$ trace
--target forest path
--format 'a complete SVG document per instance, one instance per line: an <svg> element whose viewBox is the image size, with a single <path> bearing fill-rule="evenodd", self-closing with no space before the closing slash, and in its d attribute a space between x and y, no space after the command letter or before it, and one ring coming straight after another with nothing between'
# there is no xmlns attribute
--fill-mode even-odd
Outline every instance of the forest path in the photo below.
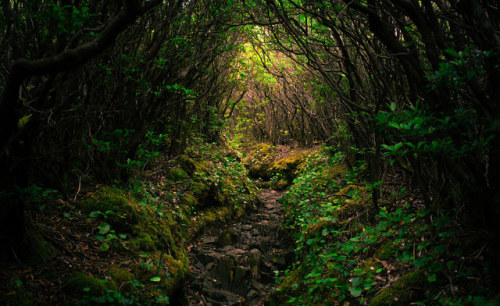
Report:
<svg viewBox="0 0 500 306"><path fill-rule="evenodd" d="M262 305L265 299L274 289L275 270L281 270L286 267L290 252L284 242L280 234L280 230L283 220L283 209L279 201L285 192L266 189L261 191L258 198L262 204L252 213L243 217L224 229L208 234L201 235L189 248L189 255L192 280L184 289L186 299L183 304L190 305Z"/></svg>

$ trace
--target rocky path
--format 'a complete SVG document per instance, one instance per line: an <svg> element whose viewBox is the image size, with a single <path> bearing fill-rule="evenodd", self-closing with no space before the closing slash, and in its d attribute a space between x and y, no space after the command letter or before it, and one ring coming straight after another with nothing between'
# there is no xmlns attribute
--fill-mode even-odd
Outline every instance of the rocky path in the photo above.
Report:
<svg viewBox="0 0 500 306"><path fill-rule="evenodd" d="M272 190L263 190L259 196L262 204L255 212L244 217L223 230L210 234L200 236L190 247L190 257L192 280L185 288L186 305L265 305L265 299L273 290L275 270L281 270L286 267L289 255L280 233L280 229L283 219L281 204L277 201L282 197L283 193Z"/></svg>

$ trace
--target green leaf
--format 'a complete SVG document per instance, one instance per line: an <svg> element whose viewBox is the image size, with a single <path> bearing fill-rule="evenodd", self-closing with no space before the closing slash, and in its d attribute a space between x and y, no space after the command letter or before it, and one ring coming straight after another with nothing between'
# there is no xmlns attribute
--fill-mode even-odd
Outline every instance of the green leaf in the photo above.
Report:
<svg viewBox="0 0 500 306"><path fill-rule="evenodd" d="M98 226L98 227L100 231L101 234L105 234L109 232L111 228L109 224L108 223L104 223Z"/></svg>
<svg viewBox="0 0 500 306"><path fill-rule="evenodd" d="M361 296L362 293L362 289L358 287L350 287L349 292L350 290L350 292L353 297L357 297Z"/></svg>
<svg viewBox="0 0 500 306"><path fill-rule="evenodd" d="M423 257L425 258L420 258L415 260L413 263L414 266L418 268L424 267L427 263L428 262L428 258Z"/></svg>
<svg viewBox="0 0 500 306"><path fill-rule="evenodd" d="M102 243L100 247L102 251L108 251L110 247L111 246L107 243L106 242Z"/></svg>
<svg viewBox="0 0 500 306"><path fill-rule="evenodd" d="M133 279L135 280L131 280L130 283L132 286L137 287L144 287L145 285L140 283L137 279Z"/></svg>
<svg viewBox="0 0 500 306"><path fill-rule="evenodd" d="M405 251L398 259L402 262L404 263L408 263L412 258L413 257L409 252Z"/></svg>
<svg viewBox="0 0 500 306"><path fill-rule="evenodd" d="M459 56L459 53L456 51L452 49L446 49L445 52L450 55L456 58L460 57Z"/></svg>
<svg viewBox="0 0 500 306"><path fill-rule="evenodd" d="M150 278L150 281L154 282L158 282L161 281L161 277L160 276L157 276Z"/></svg>
<svg viewBox="0 0 500 306"><path fill-rule="evenodd" d="M428 276L427 279L429 282L434 282L438 279L437 278L436 274L432 274Z"/></svg>
<svg viewBox="0 0 500 306"><path fill-rule="evenodd" d="M395 102L393 102L390 104L390 108L392 112L395 112L397 108L397 106Z"/></svg>

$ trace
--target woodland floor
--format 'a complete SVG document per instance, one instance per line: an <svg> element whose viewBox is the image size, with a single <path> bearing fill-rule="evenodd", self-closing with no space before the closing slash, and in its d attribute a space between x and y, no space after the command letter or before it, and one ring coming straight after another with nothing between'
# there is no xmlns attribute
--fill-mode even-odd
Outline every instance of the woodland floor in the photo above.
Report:
<svg viewBox="0 0 500 306"><path fill-rule="evenodd" d="M403 189L404 177L396 173L387 176L382 208L377 212L370 204L370 190L362 180L344 165L342 156L320 148L310 150L278 148L265 143L242 152L243 159L226 148L207 147L205 152L158 162L145 178L149 183L144 190L134 191L99 185L81 186L81 200L54 198L34 204L28 211L30 257L18 257L15 262L0 264L0 304L11 305L159 305L263 305L273 303L299 305L339 305L343 303L378 305L413 303L455 305L497 305L498 297L488 297L487 274L483 259L484 239L474 233L464 232L453 218L425 210L423 204L409 192L403 200L395 192ZM104 210L107 205L123 213L93 215L85 205L91 203ZM110 241L111 247L103 249L103 241ZM125 216L114 221L113 215ZM148 198L138 197L147 191ZM262 188L257 194L256 184Z"/></svg>

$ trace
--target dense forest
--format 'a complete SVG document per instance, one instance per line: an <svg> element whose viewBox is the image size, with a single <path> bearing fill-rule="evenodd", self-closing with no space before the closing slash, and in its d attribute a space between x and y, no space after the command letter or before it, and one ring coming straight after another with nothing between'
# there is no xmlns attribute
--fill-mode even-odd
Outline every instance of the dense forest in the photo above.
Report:
<svg viewBox="0 0 500 306"><path fill-rule="evenodd" d="M131 0L109 1L85 0L2 0L0 14L0 264L0 303L10 305L55 304L265 304L278 305L399 304L494 305L500 302L500 50L500 2L480 0L162 0ZM205 284L202 274L193 274L196 259L203 262L199 246L209 240L227 252L241 251L249 268L233 259L231 265L215 255L217 261L195 266L226 278L219 287ZM254 234L255 246L241 242L246 233L282 218L275 237ZM272 243L283 248L279 256L270 253ZM232 222L241 222L224 230Z"/></svg>

